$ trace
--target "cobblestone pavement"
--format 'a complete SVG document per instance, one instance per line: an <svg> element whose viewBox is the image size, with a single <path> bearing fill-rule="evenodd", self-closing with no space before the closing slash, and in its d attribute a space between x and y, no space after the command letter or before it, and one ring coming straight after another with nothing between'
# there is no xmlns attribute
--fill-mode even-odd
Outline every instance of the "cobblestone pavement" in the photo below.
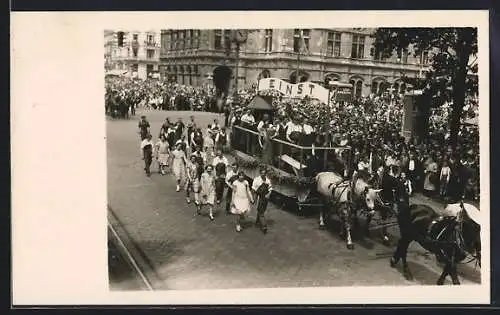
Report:
<svg viewBox="0 0 500 315"><path fill-rule="evenodd" d="M389 259L395 247L382 246L375 238L356 240L355 250L348 250L336 233L318 230L316 218L299 216L293 213L278 209L270 203L268 212L269 232L266 236L253 226L255 211L251 212L243 233L235 233L233 218L225 215L221 206L217 212L215 221L211 222L207 215L195 217L194 205L186 205L184 192L175 192L175 182L170 175L164 176L155 173L149 178L144 175L137 131L138 114L129 120L107 120L108 202L110 206L134 245L143 262L148 265L147 273L155 289L210 289L241 288L382 285L434 285L442 269L436 264L434 257L425 253L416 243L410 246L408 260L416 280L411 282L405 280L399 268L394 269L389 266ZM162 121L167 116L174 120L181 116L186 122L191 112L154 112L145 112L152 126L153 137L157 135ZM464 265L459 268L463 284L480 283L479 271ZM205 128L218 115L200 112L195 114L198 122ZM439 206L421 196L419 202ZM390 228L391 232L397 235L397 228Z"/></svg>

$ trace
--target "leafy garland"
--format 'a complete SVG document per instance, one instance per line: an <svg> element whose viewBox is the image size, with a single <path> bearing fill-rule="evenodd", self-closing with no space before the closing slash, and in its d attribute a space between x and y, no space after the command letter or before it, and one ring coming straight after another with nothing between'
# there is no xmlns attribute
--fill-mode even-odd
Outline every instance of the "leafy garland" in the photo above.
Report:
<svg viewBox="0 0 500 315"><path fill-rule="evenodd" d="M288 184L298 186L302 188L309 188L314 182L314 178L302 177L291 175L284 175L271 168L268 168L267 165L258 160L250 160L242 158L238 156L234 156L236 161L238 165L244 168L256 168L265 167L267 171L268 176L275 181L280 184Z"/></svg>

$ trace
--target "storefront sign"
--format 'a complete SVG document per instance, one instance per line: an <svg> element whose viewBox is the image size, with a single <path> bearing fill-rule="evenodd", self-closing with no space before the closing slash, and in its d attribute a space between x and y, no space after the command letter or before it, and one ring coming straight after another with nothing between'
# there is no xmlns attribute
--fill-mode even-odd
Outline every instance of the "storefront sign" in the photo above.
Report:
<svg viewBox="0 0 500 315"><path fill-rule="evenodd" d="M305 82L296 84L292 84L277 78L265 78L258 81L258 91L271 90L279 91L286 96L294 98L302 98L306 96L311 98L318 99L328 105L329 101L330 91L320 85L310 82Z"/></svg>

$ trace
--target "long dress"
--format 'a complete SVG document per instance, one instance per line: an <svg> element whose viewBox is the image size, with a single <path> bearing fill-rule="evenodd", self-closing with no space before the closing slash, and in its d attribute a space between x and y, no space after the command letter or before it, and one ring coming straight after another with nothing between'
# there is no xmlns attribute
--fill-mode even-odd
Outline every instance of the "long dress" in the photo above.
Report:
<svg viewBox="0 0 500 315"><path fill-rule="evenodd" d="M166 141L160 141L158 144L158 163L163 166L164 166L168 165L169 153L169 143Z"/></svg>
<svg viewBox="0 0 500 315"><path fill-rule="evenodd" d="M197 193L199 190L199 175L198 177L199 165L196 163L188 162L187 171L189 175L190 180L186 181L186 183L187 189L191 188L193 192Z"/></svg>
<svg viewBox="0 0 500 315"><path fill-rule="evenodd" d="M437 163L433 162L431 162L428 166L426 170L427 173L425 177L424 184L424 190L432 192L436 190L436 187L433 181L438 169Z"/></svg>
<svg viewBox="0 0 500 315"><path fill-rule="evenodd" d="M242 181L238 180L233 181L233 202L231 208L231 213L241 215L249 212L250 208L249 189L249 184L246 180Z"/></svg>
<svg viewBox="0 0 500 315"><path fill-rule="evenodd" d="M172 158L173 156L172 163L172 171L177 181L178 180L182 180L184 175L186 171L185 166L186 156L184 152L184 151L176 149L172 153Z"/></svg>
<svg viewBox="0 0 500 315"><path fill-rule="evenodd" d="M200 183L201 189L201 195L202 203L205 204L214 205L215 201L215 177L212 175L205 172L201 175Z"/></svg>

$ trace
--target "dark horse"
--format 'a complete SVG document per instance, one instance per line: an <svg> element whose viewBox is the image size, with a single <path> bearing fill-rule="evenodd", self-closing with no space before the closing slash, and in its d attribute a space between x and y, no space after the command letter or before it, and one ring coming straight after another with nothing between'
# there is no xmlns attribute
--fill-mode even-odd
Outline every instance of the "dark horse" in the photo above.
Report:
<svg viewBox="0 0 500 315"><path fill-rule="evenodd" d="M480 235L480 225L475 220L471 219L470 211L474 209L467 209L462 202L455 204L450 204L446 209L455 210L445 215L441 215L428 206L416 204L409 206L405 209L401 207L398 216L398 220L401 236L396 251L390 261L391 267L394 267L401 259L403 263L403 272L406 279L411 280L413 277L406 261L409 244L413 241L418 242L422 247L435 255L438 261L444 265L442 273L437 282L438 285L443 285L446 277L450 275L454 285L460 284L457 274L457 264L463 261L469 256L480 265L481 252ZM467 204L467 207L477 208Z"/></svg>

